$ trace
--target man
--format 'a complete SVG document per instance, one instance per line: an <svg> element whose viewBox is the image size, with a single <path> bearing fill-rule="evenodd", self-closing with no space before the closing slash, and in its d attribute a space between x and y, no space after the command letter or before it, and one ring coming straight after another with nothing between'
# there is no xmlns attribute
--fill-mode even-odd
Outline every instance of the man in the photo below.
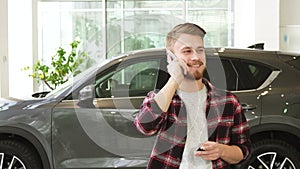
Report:
<svg viewBox="0 0 300 169"><path fill-rule="evenodd" d="M220 169L231 168L233 164L237 164L243 161L248 157L250 152L249 127L244 115L240 104L237 98L229 92L221 90L216 88L207 80L203 76L206 66L206 59L203 39L206 33L200 26L192 23L184 23L176 26L169 32L166 38L166 45L168 61L168 70L170 77L168 81L160 91L153 91L148 93L134 122L137 129L145 135L152 135L157 134L157 139L151 154L151 158L148 165L147 169Z"/></svg>

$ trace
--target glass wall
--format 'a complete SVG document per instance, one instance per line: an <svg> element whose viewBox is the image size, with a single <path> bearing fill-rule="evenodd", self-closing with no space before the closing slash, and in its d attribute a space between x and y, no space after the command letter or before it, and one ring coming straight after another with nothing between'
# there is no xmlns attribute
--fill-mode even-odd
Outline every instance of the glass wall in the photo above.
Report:
<svg viewBox="0 0 300 169"><path fill-rule="evenodd" d="M80 50L85 51L90 59L85 65L87 67L99 62L103 59L108 58L120 53L139 49L164 47L166 33L174 26L179 23L188 22L193 22L199 24L208 32L205 40L206 46L233 46L233 19L232 0L133 0L120 0L84 1L45 1L41 0L38 4L39 44L39 58L47 62L55 52L59 46L63 46L67 47L73 40L80 40Z"/></svg>

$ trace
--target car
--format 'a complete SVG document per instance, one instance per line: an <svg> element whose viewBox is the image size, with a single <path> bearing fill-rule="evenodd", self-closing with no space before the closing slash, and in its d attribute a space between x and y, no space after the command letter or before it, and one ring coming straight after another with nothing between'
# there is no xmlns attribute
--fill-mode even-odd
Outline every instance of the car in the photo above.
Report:
<svg viewBox="0 0 300 169"><path fill-rule="evenodd" d="M60 169L83 168L146 168L156 136L144 136L137 131L133 123L142 102L149 91L156 89L161 89L169 78L166 68L167 62L165 49L146 49L124 53L104 61L84 71L49 93L45 92L37 93L33 96L45 96L41 97L23 100L10 98L0 98L0 155L1 159L0 168ZM238 97L250 126L250 136L252 144L251 159L238 167L253 169L259 169L266 168L270 169L281 168L295 169L300 168L300 79L300 54L280 51L270 51L258 49L212 48L205 48L207 59L207 70L204 75L217 87L228 90Z"/></svg>

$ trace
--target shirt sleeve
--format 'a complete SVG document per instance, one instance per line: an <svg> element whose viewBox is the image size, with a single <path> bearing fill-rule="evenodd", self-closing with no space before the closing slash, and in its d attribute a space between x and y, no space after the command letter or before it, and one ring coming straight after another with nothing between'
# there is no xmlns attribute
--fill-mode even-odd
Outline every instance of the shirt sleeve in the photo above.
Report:
<svg viewBox="0 0 300 169"><path fill-rule="evenodd" d="M148 93L145 99L144 99L139 112L135 118L134 123L138 131L145 135L150 136L156 134L160 129L162 124L166 117L166 115L167 113L162 111L159 107L154 98L157 92L155 91L153 91Z"/></svg>
<svg viewBox="0 0 300 169"><path fill-rule="evenodd" d="M232 144L238 146L241 150L243 154L244 159L240 162L242 162L248 158L250 153L251 145L251 143L249 137L249 130L250 128L243 111L242 107L237 99L236 100L235 106L234 119L234 125L232 131Z"/></svg>

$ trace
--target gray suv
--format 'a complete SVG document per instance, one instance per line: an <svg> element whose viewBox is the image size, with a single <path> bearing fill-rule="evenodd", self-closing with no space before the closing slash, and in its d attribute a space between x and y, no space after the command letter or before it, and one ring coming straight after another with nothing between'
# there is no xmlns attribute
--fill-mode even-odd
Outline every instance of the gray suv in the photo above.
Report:
<svg viewBox="0 0 300 169"><path fill-rule="evenodd" d="M117 56L89 69L78 75L50 93L38 93L34 96L46 96L29 100L20 100L9 98L0 98L0 168L56 169L121 168L141 169L146 167L154 143L155 137L147 137L142 135L135 129L133 121L145 96L150 90L163 88L169 76L166 70L167 63L164 49L147 49L149 50L135 51ZM207 48L206 51L208 68L205 76L218 87L232 91L239 98L251 127L252 154L251 159L244 164L238 165L237 168L261 169L300 169L300 163L300 64L300 58L299 54L249 49Z"/></svg>

